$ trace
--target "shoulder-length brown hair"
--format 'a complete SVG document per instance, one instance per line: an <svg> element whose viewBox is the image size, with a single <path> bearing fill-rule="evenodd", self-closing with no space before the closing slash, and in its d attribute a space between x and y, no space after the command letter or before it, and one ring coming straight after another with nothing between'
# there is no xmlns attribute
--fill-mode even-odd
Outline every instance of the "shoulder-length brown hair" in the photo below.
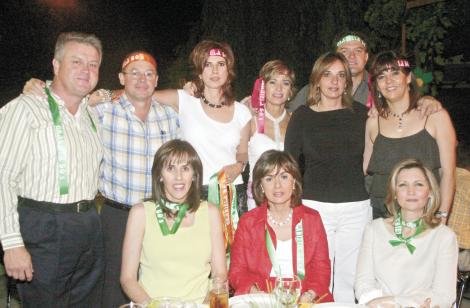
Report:
<svg viewBox="0 0 470 308"><path fill-rule="evenodd" d="M295 71L291 68L284 62L278 59L266 62L260 70L259 75L264 81L266 83L272 78L274 74L279 74L286 75L290 82L291 87L288 97L293 98L296 92L295 83Z"/></svg>
<svg viewBox="0 0 470 308"><path fill-rule="evenodd" d="M203 82L199 77L202 73L204 69L211 49L219 49L225 53L225 57L228 74L227 80L222 89L226 104L233 104L234 100L234 96L231 83L235 78L236 74L234 69L235 65L235 61L233 51L228 43L209 40L203 40L195 46L190 55L190 60L193 70L193 77L192 81L196 87L195 96L199 98L203 96L205 86Z"/></svg>
<svg viewBox="0 0 470 308"><path fill-rule="evenodd" d="M300 172L297 163L290 154L281 151L273 150L268 150L262 154L256 163L253 170L253 176L252 191L256 204L261 204L266 200L265 195L261 186L261 180L275 170L278 172L283 169L293 177L295 182L295 188L291 197L291 208L301 204L302 188L301 180L302 180Z"/></svg>
<svg viewBox="0 0 470 308"><path fill-rule="evenodd" d="M423 219L426 225L433 228L440 224L441 219L435 216L440 204L440 192L439 185L433 173L418 160L414 159L408 159L398 163L393 169L388 182L388 188L385 203L386 207L393 219L396 219L398 212L401 208L396 199L397 185L397 179L400 172L407 169L419 169L423 174L426 180L430 190L429 200L424 210Z"/></svg>
<svg viewBox="0 0 470 308"><path fill-rule="evenodd" d="M348 63L345 57L341 53L335 52L327 52L319 57L316 61L312 69L309 80L309 92L307 98L307 106L317 105L320 103L321 97L319 86L320 81L323 75L329 68L334 62L338 61L342 63L346 73L346 86L344 94L342 96L342 106L346 108L352 109L352 78Z"/></svg>
<svg viewBox="0 0 470 308"><path fill-rule="evenodd" d="M372 64L370 72L372 87L371 91L374 99L374 103L379 113L383 118L387 118L390 112L390 108L385 98L380 93L377 80L378 76L389 70L394 71L400 71L407 76L411 75L411 81L409 85L409 91L410 101L409 106L406 112L409 112L414 109L417 108L420 95L419 89L414 76L411 71L411 67L398 66L399 61L407 60L405 58L398 55L393 51L385 51L378 54Z"/></svg>
<svg viewBox="0 0 470 308"><path fill-rule="evenodd" d="M176 139L167 142L162 145L155 154L154 161L152 168L152 200L158 203L164 199L166 199L164 185L162 178L162 170L170 164L174 163L187 162L193 171L193 178L185 203L188 204L190 212L195 212L198 208L200 204L200 193L202 186L202 163L196 151L188 142ZM167 216L171 216L171 212L164 207L163 210Z"/></svg>

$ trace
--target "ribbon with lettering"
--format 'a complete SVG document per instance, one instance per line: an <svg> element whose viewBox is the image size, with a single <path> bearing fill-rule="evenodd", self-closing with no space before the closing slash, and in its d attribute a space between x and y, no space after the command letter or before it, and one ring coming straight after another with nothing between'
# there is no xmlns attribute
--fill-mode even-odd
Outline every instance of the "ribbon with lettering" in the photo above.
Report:
<svg viewBox="0 0 470 308"><path fill-rule="evenodd" d="M208 201L219 207L223 221L223 226L225 247L228 252L230 251L230 247L233 242L235 232L239 219L237 205L238 205L235 185L232 183L228 183L227 178L224 171L221 171L211 176L208 189Z"/></svg>
<svg viewBox="0 0 470 308"><path fill-rule="evenodd" d="M159 203L155 203L156 207L156 213L157 221L160 227L163 236L171 235L176 233L188 209L188 204L179 204L164 202L161 199ZM178 212L171 229L169 228L163 212L162 207L165 207L171 210Z"/></svg>

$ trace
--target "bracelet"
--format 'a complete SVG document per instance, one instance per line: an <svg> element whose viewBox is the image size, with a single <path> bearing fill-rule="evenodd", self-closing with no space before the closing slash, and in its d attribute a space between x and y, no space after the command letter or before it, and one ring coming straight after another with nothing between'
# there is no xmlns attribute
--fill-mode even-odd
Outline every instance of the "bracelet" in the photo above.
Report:
<svg viewBox="0 0 470 308"><path fill-rule="evenodd" d="M445 211L437 211L435 215L436 216L446 218L448 217L449 213Z"/></svg>

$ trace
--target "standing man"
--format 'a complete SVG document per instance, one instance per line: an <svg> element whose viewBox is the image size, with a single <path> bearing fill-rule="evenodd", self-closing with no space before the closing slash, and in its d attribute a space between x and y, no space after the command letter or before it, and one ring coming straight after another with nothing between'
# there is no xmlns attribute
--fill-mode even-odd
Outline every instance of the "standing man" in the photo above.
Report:
<svg viewBox="0 0 470 308"><path fill-rule="evenodd" d="M369 52L368 47L364 38L361 34L354 32L345 32L337 37L334 42L334 48L345 56L348 62L352 77L353 87L352 86L353 99L358 102L369 107L371 103L368 103L369 92L368 81L368 74L365 69L369 56ZM300 106L305 104L307 99L309 89L309 85L307 84L300 90L292 101L288 105L288 109L292 112Z"/></svg>
<svg viewBox="0 0 470 308"><path fill-rule="evenodd" d="M151 98L158 82L157 64L153 56L145 52L135 52L130 54L124 59L119 77L120 82L124 87L124 93L116 104L104 97L103 103L96 105L93 109L98 118L104 149L104 159L101 167L100 182L100 191L105 198L101 214L101 219L103 228L106 263L101 307L114 308L128 301L120 286L120 274L122 254L122 247L128 215L131 206L152 196L151 170L155 153L162 144L179 136L177 114L172 108L161 105ZM103 93L101 89L98 94Z"/></svg>
<svg viewBox="0 0 470 308"><path fill-rule="evenodd" d="M138 51L130 54L124 59L119 77L120 82L124 87L124 92L120 97L118 102L113 102L108 90L98 90L91 95L89 103L92 111L98 119L97 125L104 148L104 155L101 167L99 189L104 198L104 205L101 212L105 252L105 266L104 283L102 293L100 307L114 308L129 301L122 290L120 284L120 273L122 254L122 245L129 211L132 205L139 203L152 196L151 170L155 153L162 144L168 141L179 137L179 127L177 114L172 108L159 104L152 96L158 82L157 64L153 56L146 52ZM34 78L25 85L24 92L41 94L46 83Z"/></svg>
<svg viewBox="0 0 470 308"><path fill-rule="evenodd" d="M60 34L56 43L53 64L54 77L50 87L46 88L47 97L23 95L10 102L0 110L0 135L2 146L0 150L0 237L4 251L4 262L6 271L9 276L25 282L18 284L19 293L24 307L91 307L91 295L103 270L103 246L100 220L95 208L94 200L98 186L99 167L102 157L102 146L93 120L87 109L86 96L97 84L102 56L101 42L96 36L82 33L71 32Z"/></svg>

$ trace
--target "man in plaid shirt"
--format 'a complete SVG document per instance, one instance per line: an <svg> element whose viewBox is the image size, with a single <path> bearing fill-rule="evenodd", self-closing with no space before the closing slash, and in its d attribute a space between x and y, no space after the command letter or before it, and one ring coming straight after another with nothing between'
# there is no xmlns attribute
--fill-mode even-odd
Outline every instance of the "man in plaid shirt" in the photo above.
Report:
<svg viewBox="0 0 470 308"><path fill-rule="evenodd" d="M155 153L162 144L168 141L179 137L179 128L177 114L172 108L163 106L151 97L158 83L157 63L151 55L145 52L135 52L128 55L123 62L119 78L120 82L124 87L124 92L120 97L118 102L112 102L109 95L101 89L95 93L102 100L92 108L98 119L104 151L103 161L101 165L100 184L100 191L104 198L104 205L101 212L105 250L106 263L101 307L116 307L128 301L121 289L119 282L123 241L128 214L132 205L151 197L151 170Z"/></svg>

